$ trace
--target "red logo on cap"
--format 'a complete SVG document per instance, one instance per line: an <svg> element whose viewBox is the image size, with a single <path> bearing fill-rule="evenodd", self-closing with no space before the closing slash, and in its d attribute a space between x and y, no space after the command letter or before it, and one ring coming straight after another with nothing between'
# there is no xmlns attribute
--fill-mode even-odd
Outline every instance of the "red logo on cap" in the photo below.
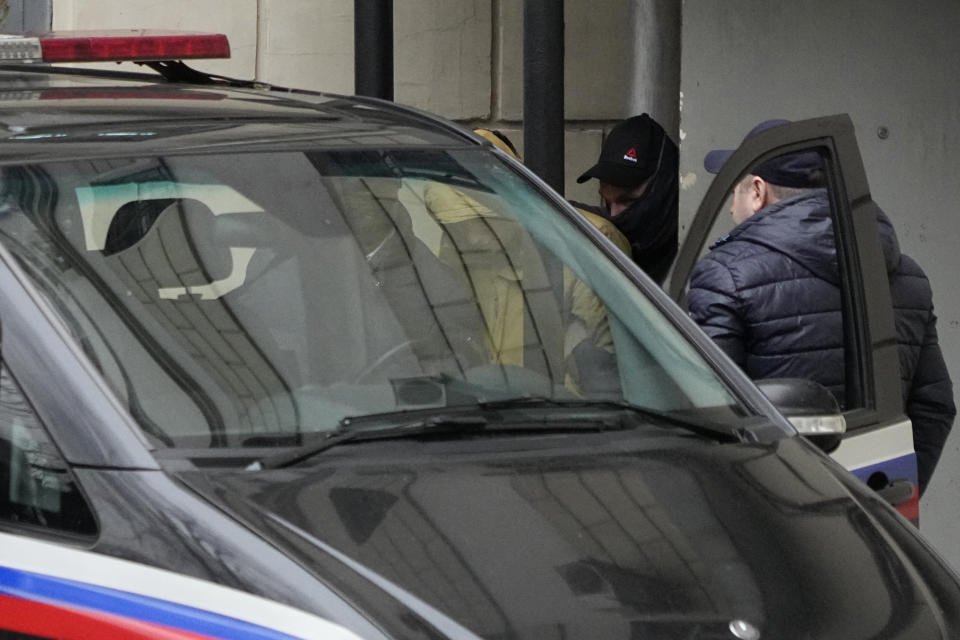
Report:
<svg viewBox="0 0 960 640"><path fill-rule="evenodd" d="M624 159L633 162L637 162L637 153L635 148L630 148L624 156Z"/></svg>

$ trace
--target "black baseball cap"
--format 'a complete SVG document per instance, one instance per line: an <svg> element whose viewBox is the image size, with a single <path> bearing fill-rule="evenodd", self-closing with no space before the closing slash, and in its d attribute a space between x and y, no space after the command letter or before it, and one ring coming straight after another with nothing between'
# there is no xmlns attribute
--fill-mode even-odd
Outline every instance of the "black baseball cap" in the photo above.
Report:
<svg viewBox="0 0 960 640"><path fill-rule="evenodd" d="M819 154L813 151L790 153L770 159L751 168L748 173L757 176L774 185L797 188L813 188L822 186L824 180L823 167ZM704 159L704 167L708 172L717 174L735 150L714 150L707 153ZM789 120L779 119L770 119L757 125L743 138L745 140L764 131L789 123Z"/></svg>
<svg viewBox="0 0 960 640"><path fill-rule="evenodd" d="M582 183L592 178L620 187L632 187L640 184L656 172L662 159L666 140L666 134L662 127L645 113L625 120L613 127L603 142L598 162L579 177L576 183Z"/></svg>

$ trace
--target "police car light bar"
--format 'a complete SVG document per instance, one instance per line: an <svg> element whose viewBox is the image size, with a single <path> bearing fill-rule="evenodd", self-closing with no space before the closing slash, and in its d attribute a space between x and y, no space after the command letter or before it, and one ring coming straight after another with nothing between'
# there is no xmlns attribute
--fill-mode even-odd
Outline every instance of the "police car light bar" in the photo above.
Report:
<svg viewBox="0 0 960 640"><path fill-rule="evenodd" d="M227 38L224 34L193 33L141 30L124 30L120 31L75 31L53 32L41 35L0 35L0 62L51 63L62 62L155 61L193 59L230 58L230 50Z"/></svg>

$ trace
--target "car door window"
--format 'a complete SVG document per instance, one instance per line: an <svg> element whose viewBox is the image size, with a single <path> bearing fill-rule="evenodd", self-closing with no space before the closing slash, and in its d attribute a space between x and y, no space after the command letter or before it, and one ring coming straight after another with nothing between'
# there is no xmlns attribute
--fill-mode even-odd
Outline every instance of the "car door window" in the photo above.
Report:
<svg viewBox="0 0 960 640"><path fill-rule="evenodd" d="M92 514L70 472L66 463L45 431L39 419L5 364L0 369L0 529L11 527L84 535L96 534L96 525Z"/></svg>

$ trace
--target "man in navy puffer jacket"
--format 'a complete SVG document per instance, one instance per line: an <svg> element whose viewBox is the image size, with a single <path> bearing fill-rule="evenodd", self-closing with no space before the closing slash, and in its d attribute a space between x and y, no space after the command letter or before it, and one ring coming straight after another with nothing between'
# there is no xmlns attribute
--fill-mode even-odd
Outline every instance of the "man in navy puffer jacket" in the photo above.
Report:
<svg viewBox="0 0 960 640"><path fill-rule="evenodd" d="M691 316L751 378L797 377L813 379L830 389L842 404L844 397L843 317L835 241L826 190L820 187L823 177L816 153L795 153L760 164L735 187L730 211L737 226L699 261L692 274L688 303ZM900 252L895 232L885 214L878 213L878 226L891 287L906 415L912 420L921 494L930 479L955 416L952 384L939 346L929 281L917 263ZM705 160L706 169L716 173L730 152L711 153ZM786 121L768 121L755 128L749 135Z"/></svg>

